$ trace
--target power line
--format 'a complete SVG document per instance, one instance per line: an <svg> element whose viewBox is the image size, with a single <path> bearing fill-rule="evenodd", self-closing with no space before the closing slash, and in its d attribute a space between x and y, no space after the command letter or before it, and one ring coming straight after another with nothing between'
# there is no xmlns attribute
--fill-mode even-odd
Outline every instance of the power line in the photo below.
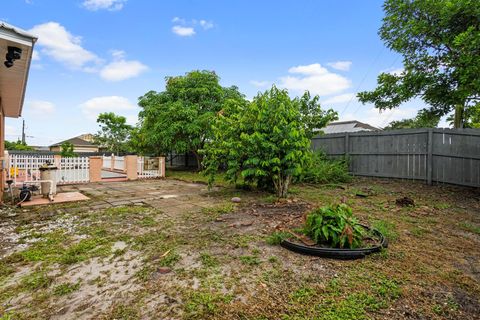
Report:
<svg viewBox="0 0 480 320"><path fill-rule="evenodd" d="M393 66L398 60L400 56L398 55L390 65L387 69L387 70L392 68ZM363 105L364 104L360 104L354 112L353 115L355 115Z"/></svg>
<svg viewBox="0 0 480 320"><path fill-rule="evenodd" d="M384 51L386 47L382 47L379 51L376 57L372 62L367 70L367 71L356 88L355 93L359 91L360 88L363 84L368 75L373 67L377 62ZM354 94L347 103L346 105L340 114L341 117L345 112L353 100L355 96L355 94Z"/></svg>

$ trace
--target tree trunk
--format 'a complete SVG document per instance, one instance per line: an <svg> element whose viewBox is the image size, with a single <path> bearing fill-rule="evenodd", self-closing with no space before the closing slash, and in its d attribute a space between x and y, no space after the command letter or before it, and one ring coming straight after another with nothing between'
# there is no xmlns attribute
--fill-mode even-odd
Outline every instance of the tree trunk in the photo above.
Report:
<svg viewBox="0 0 480 320"><path fill-rule="evenodd" d="M454 128L463 128L464 120L464 106L459 104L455 106L454 124Z"/></svg>
<svg viewBox="0 0 480 320"><path fill-rule="evenodd" d="M192 151L192 152L194 155L196 159L197 165L197 169L199 172L202 168L202 163L203 157L195 151Z"/></svg>
<svg viewBox="0 0 480 320"><path fill-rule="evenodd" d="M274 184L277 194L277 196L280 198L286 198L288 195L288 191L289 185L291 181L291 176L288 176L284 177L280 176L275 183L275 181L274 180Z"/></svg>

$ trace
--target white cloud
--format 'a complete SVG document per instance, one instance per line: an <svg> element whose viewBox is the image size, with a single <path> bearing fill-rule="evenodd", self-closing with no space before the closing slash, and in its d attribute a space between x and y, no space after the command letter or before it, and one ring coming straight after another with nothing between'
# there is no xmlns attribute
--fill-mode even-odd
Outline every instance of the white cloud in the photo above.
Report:
<svg viewBox="0 0 480 320"><path fill-rule="evenodd" d="M200 20L199 23L201 27L205 30L207 30L213 28L214 26L213 22L204 20Z"/></svg>
<svg viewBox="0 0 480 320"><path fill-rule="evenodd" d="M36 115L48 115L54 113L55 109L55 105L52 103L48 101L38 100L27 101L27 111L29 111Z"/></svg>
<svg viewBox="0 0 480 320"><path fill-rule="evenodd" d="M182 18L178 17L174 17L172 20L173 23L186 24L186 20Z"/></svg>
<svg viewBox="0 0 480 320"><path fill-rule="evenodd" d="M120 81L139 76L142 73L149 69L148 67L140 62L135 60L125 60L125 51L115 50L111 52L112 54L114 61L103 67L100 72L100 76L105 80L110 81Z"/></svg>
<svg viewBox="0 0 480 320"><path fill-rule="evenodd" d="M126 1L127 0L85 0L82 4L82 6L88 10L92 11L96 11L104 9L111 11L117 11L122 9Z"/></svg>
<svg viewBox="0 0 480 320"><path fill-rule="evenodd" d="M351 81L345 77L329 71L318 63L313 64L296 66L289 69L289 73L301 75L299 76L285 76L280 78L279 86L300 94L308 90L312 94L321 96L335 94L347 89L351 86Z"/></svg>
<svg viewBox="0 0 480 320"><path fill-rule="evenodd" d="M335 62L331 62L326 64L334 69L342 71L346 71L350 70L352 63L351 61L337 61Z"/></svg>
<svg viewBox="0 0 480 320"><path fill-rule="evenodd" d="M398 120L415 117L419 109L420 108L414 107L407 107L397 108L390 110L380 111L374 107L367 105L363 105L355 111L357 112L345 114L340 120L342 121L351 120L357 120L371 125L377 127L384 127L388 125L391 121Z"/></svg>
<svg viewBox="0 0 480 320"><path fill-rule="evenodd" d="M250 83L256 87L260 87L259 88L263 87L267 87L269 84L269 82L267 81L263 81L251 80Z"/></svg>
<svg viewBox="0 0 480 320"><path fill-rule="evenodd" d="M81 104L80 107L85 115L91 120L95 121L100 113L107 112L113 112L119 114L134 111L138 108L127 99L127 98L119 96L105 96L103 97L96 97L89 100Z"/></svg>
<svg viewBox="0 0 480 320"><path fill-rule="evenodd" d="M331 104L335 104L348 103L348 102L356 100L356 94L354 93L344 93L346 94L342 94L331 97L322 102L322 103L327 105Z"/></svg>
<svg viewBox="0 0 480 320"><path fill-rule="evenodd" d="M189 20L179 17L174 17L171 21L175 24L172 28L172 32L180 36L185 37L192 36L196 34L196 27L206 30L212 29L214 26L214 22L203 19L198 20L196 19Z"/></svg>
<svg viewBox="0 0 480 320"><path fill-rule="evenodd" d="M49 22L35 26L29 31L39 37L37 44L40 48L41 53L49 56L70 68L75 69L92 68L92 64L97 64L102 61L93 53L85 49L81 45L81 38L73 35L69 32L63 26L56 22Z"/></svg>
<svg viewBox="0 0 480 320"><path fill-rule="evenodd" d="M172 32L178 35L179 36L185 37L186 36L192 36L196 33L193 27L187 27L176 25L172 27Z"/></svg>
<svg viewBox="0 0 480 320"><path fill-rule="evenodd" d="M321 75L328 74L329 72L326 68L322 67L319 63L315 63L315 64L306 65L302 65L294 67L292 67L287 71L290 73L296 74L311 75Z"/></svg>

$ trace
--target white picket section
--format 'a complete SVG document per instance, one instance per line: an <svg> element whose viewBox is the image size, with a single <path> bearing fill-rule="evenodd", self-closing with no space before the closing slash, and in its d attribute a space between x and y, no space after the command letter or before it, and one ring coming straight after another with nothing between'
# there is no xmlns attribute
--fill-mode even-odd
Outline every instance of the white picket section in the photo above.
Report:
<svg viewBox="0 0 480 320"><path fill-rule="evenodd" d="M125 160L123 156L115 156L114 159L114 169L116 170L125 171Z"/></svg>
<svg viewBox="0 0 480 320"><path fill-rule="evenodd" d="M145 157L143 157L139 156L138 158L137 156L137 174L139 179L143 179L156 178L162 177L161 166L159 166L159 168L155 170L149 170L145 169Z"/></svg>
<svg viewBox="0 0 480 320"><path fill-rule="evenodd" d="M57 170L56 174L57 180L57 184L64 184L85 183L89 182L89 157L74 157L70 158L61 158L60 162L57 166Z"/></svg>
<svg viewBox="0 0 480 320"><path fill-rule="evenodd" d="M54 164L57 168L56 176L57 180L57 184L84 183L89 182L89 157L61 158L59 163L55 163L55 159L53 155L34 155L12 154L8 156L7 180L13 180L14 185L20 185L25 181L32 181L40 180L40 172L39 168L47 162Z"/></svg>
<svg viewBox="0 0 480 320"><path fill-rule="evenodd" d="M107 169L111 169L111 165L112 157L110 156L103 156L103 161L102 168Z"/></svg>
<svg viewBox="0 0 480 320"><path fill-rule="evenodd" d="M47 162L54 163L54 155L32 155L16 154L12 154L8 155L7 172L6 176L8 180L13 180L13 185L21 185L25 181L40 180L40 174L39 167L43 165Z"/></svg>

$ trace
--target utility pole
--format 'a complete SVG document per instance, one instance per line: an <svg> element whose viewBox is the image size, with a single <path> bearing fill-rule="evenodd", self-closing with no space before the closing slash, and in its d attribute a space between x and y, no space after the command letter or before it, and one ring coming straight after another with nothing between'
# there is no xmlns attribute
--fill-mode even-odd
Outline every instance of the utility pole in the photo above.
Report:
<svg viewBox="0 0 480 320"><path fill-rule="evenodd" d="M22 144L25 145L26 145L26 141L25 137L26 139L25 132L25 121L23 118L22 133Z"/></svg>

